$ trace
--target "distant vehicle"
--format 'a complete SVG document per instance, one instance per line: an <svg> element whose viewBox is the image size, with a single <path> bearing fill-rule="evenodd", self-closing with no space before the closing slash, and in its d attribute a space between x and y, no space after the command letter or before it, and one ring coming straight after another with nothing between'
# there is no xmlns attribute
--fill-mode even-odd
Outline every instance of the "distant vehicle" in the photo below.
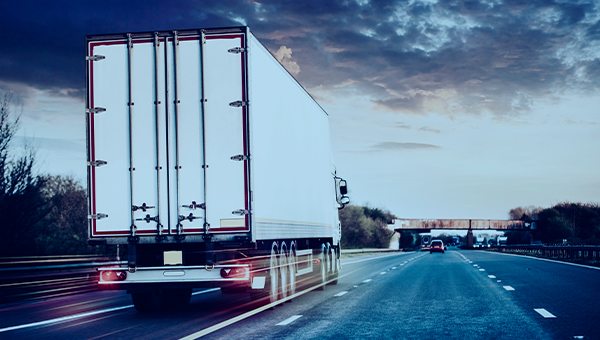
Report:
<svg viewBox="0 0 600 340"><path fill-rule="evenodd" d="M507 237L505 236L498 236L496 240L496 245L501 246L506 246L507 244Z"/></svg>
<svg viewBox="0 0 600 340"><path fill-rule="evenodd" d="M453 237L452 241L452 245L455 246L459 244L460 242L459 237Z"/></svg>
<svg viewBox="0 0 600 340"><path fill-rule="evenodd" d="M440 240L434 240L431 242L430 249L430 254L434 252L440 252L443 254L445 250L445 247L442 241Z"/></svg>
<svg viewBox="0 0 600 340"><path fill-rule="evenodd" d="M431 239L431 235L422 235L421 244L421 251L426 251L430 249Z"/></svg>

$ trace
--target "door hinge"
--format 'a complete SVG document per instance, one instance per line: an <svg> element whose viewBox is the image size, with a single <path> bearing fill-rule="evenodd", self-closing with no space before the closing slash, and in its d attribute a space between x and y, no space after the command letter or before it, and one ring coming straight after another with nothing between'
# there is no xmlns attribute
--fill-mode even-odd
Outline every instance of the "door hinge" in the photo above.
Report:
<svg viewBox="0 0 600 340"><path fill-rule="evenodd" d="M150 223L152 221L159 222L159 216L152 217L148 214L143 218L134 219L137 221L147 221L145 222Z"/></svg>
<svg viewBox="0 0 600 340"><path fill-rule="evenodd" d="M230 157L231 160L240 161L246 161L250 159L250 156L246 155L237 155Z"/></svg>
<svg viewBox="0 0 600 340"><path fill-rule="evenodd" d="M97 213L99 214L88 215L88 219L93 220L98 220L109 217L107 216L109 215L102 213Z"/></svg>
<svg viewBox="0 0 600 340"><path fill-rule="evenodd" d="M93 107L95 108L87 109L86 108L86 113L91 114L96 114L107 111L105 110L107 109L100 107Z"/></svg>
<svg viewBox="0 0 600 340"><path fill-rule="evenodd" d="M182 205L182 207L191 209L195 210L196 208L205 209L206 209L206 207L205 203L201 203L199 204L195 202L197 201L191 201L193 202L189 205Z"/></svg>
<svg viewBox="0 0 600 340"><path fill-rule="evenodd" d="M237 47L236 47L228 50L229 53L238 54L242 53L247 52L247 48Z"/></svg>
<svg viewBox="0 0 600 340"><path fill-rule="evenodd" d="M235 101L230 103L229 102L229 106L234 107L242 107L250 105L248 101Z"/></svg>
<svg viewBox="0 0 600 340"><path fill-rule="evenodd" d="M155 206L148 206L145 202L140 206L132 205L132 211L134 211L134 212L141 209L144 212L146 212L146 210L155 208Z"/></svg>
<svg viewBox="0 0 600 340"><path fill-rule="evenodd" d="M180 222L186 220L190 220L188 221L193 222L194 219L202 219L202 217L194 216L193 213L191 213L187 216L181 215L179 215L179 220Z"/></svg>
<svg viewBox="0 0 600 340"><path fill-rule="evenodd" d="M95 55L91 56L86 56L86 61L95 61L104 60L105 58L105 56L101 55Z"/></svg>
<svg viewBox="0 0 600 340"><path fill-rule="evenodd" d="M239 209L234 211L231 213L235 215L239 215L241 216L250 214L250 211L248 210L243 209Z"/></svg>
<svg viewBox="0 0 600 340"><path fill-rule="evenodd" d="M102 166L107 164L107 161L101 160L98 160L94 161L88 162L88 166L90 166L97 167Z"/></svg>

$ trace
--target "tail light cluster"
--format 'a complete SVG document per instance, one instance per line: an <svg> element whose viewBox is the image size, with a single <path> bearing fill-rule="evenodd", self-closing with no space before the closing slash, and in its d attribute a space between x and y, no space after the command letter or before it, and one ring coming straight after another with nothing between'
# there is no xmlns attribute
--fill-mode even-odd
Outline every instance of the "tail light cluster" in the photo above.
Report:
<svg viewBox="0 0 600 340"><path fill-rule="evenodd" d="M247 272L247 268L245 267L237 267L233 268L222 268L220 272L221 277L224 278L243 278L246 276Z"/></svg>
<svg viewBox="0 0 600 340"><path fill-rule="evenodd" d="M124 271L102 271L101 273L101 277L102 281L122 281L126 280L128 274Z"/></svg>

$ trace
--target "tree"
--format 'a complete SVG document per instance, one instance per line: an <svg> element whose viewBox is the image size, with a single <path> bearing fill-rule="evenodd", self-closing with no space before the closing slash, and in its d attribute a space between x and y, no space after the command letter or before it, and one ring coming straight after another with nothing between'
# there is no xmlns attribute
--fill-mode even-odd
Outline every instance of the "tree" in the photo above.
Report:
<svg viewBox="0 0 600 340"><path fill-rule="evenodd" d="M0 256L10 256L30 254L34 238L39 234L39 222L47 214L47 203L41 191L45 183L44 179L35 175L33 169L35 162L35 152L31 146L26 146L23 154L17 157L12 155L12 142L19 125L19 114L15 118L10 114L13 107L13 94L5 94L0 101L0 224Z"/></svg>
<svg viewBox="0 0 600 340"><path fill-rule="evenodd" d="M358 248L372 247L373 248L388 248L393 231L387 229L386 216L381 210L349 205L339 212L340 221L342 226L342 238L341 242L343 247ZM384 217L375 219L366 215L365 211L369 213L376 210L375 216L380 216Z"/></svg>
<svg viewBox="0 0 600 340"><path fill-rule="evenodd" d="M514 208L509 211L509 219L514 220L523 220L534 219L534 220L538 218L538 214L543 210L543 208L530 205L531 206L524 207L520 207Z"/></svg>
<svg viewBox="0 0 600 340"><path fill-rule="evenodd" d="M45 197L48 201L49 208L49 212L41 222L42 226L42 231L36 240L39 255L59 254L63 255L82 254L89 253L89 247L87 243L87 207L86 192L80 183L70 176L65 177L61 176L44 176L45 185L42 191Z"/></svg>

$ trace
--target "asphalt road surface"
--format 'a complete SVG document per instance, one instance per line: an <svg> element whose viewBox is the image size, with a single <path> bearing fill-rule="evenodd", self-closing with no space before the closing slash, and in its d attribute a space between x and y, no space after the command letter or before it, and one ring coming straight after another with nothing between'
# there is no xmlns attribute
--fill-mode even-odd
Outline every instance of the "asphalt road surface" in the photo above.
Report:
<svg viewBox="0 0 600 340"><path fill-rule="evenodd" d="M478 251L450 249L444 254L423 252L401 253L347 258L342 260L343 267L338 284L326 286L324 290L300 291L293 300L271 308L253 303L247 294L223 294L218 290L196 290L189 307L148 314L138 314L131 304L129 296L122 292L100 292L27 303L0 305L0 339L228 339L534 339L600 339L600 269L517 256Z"/></svg>

